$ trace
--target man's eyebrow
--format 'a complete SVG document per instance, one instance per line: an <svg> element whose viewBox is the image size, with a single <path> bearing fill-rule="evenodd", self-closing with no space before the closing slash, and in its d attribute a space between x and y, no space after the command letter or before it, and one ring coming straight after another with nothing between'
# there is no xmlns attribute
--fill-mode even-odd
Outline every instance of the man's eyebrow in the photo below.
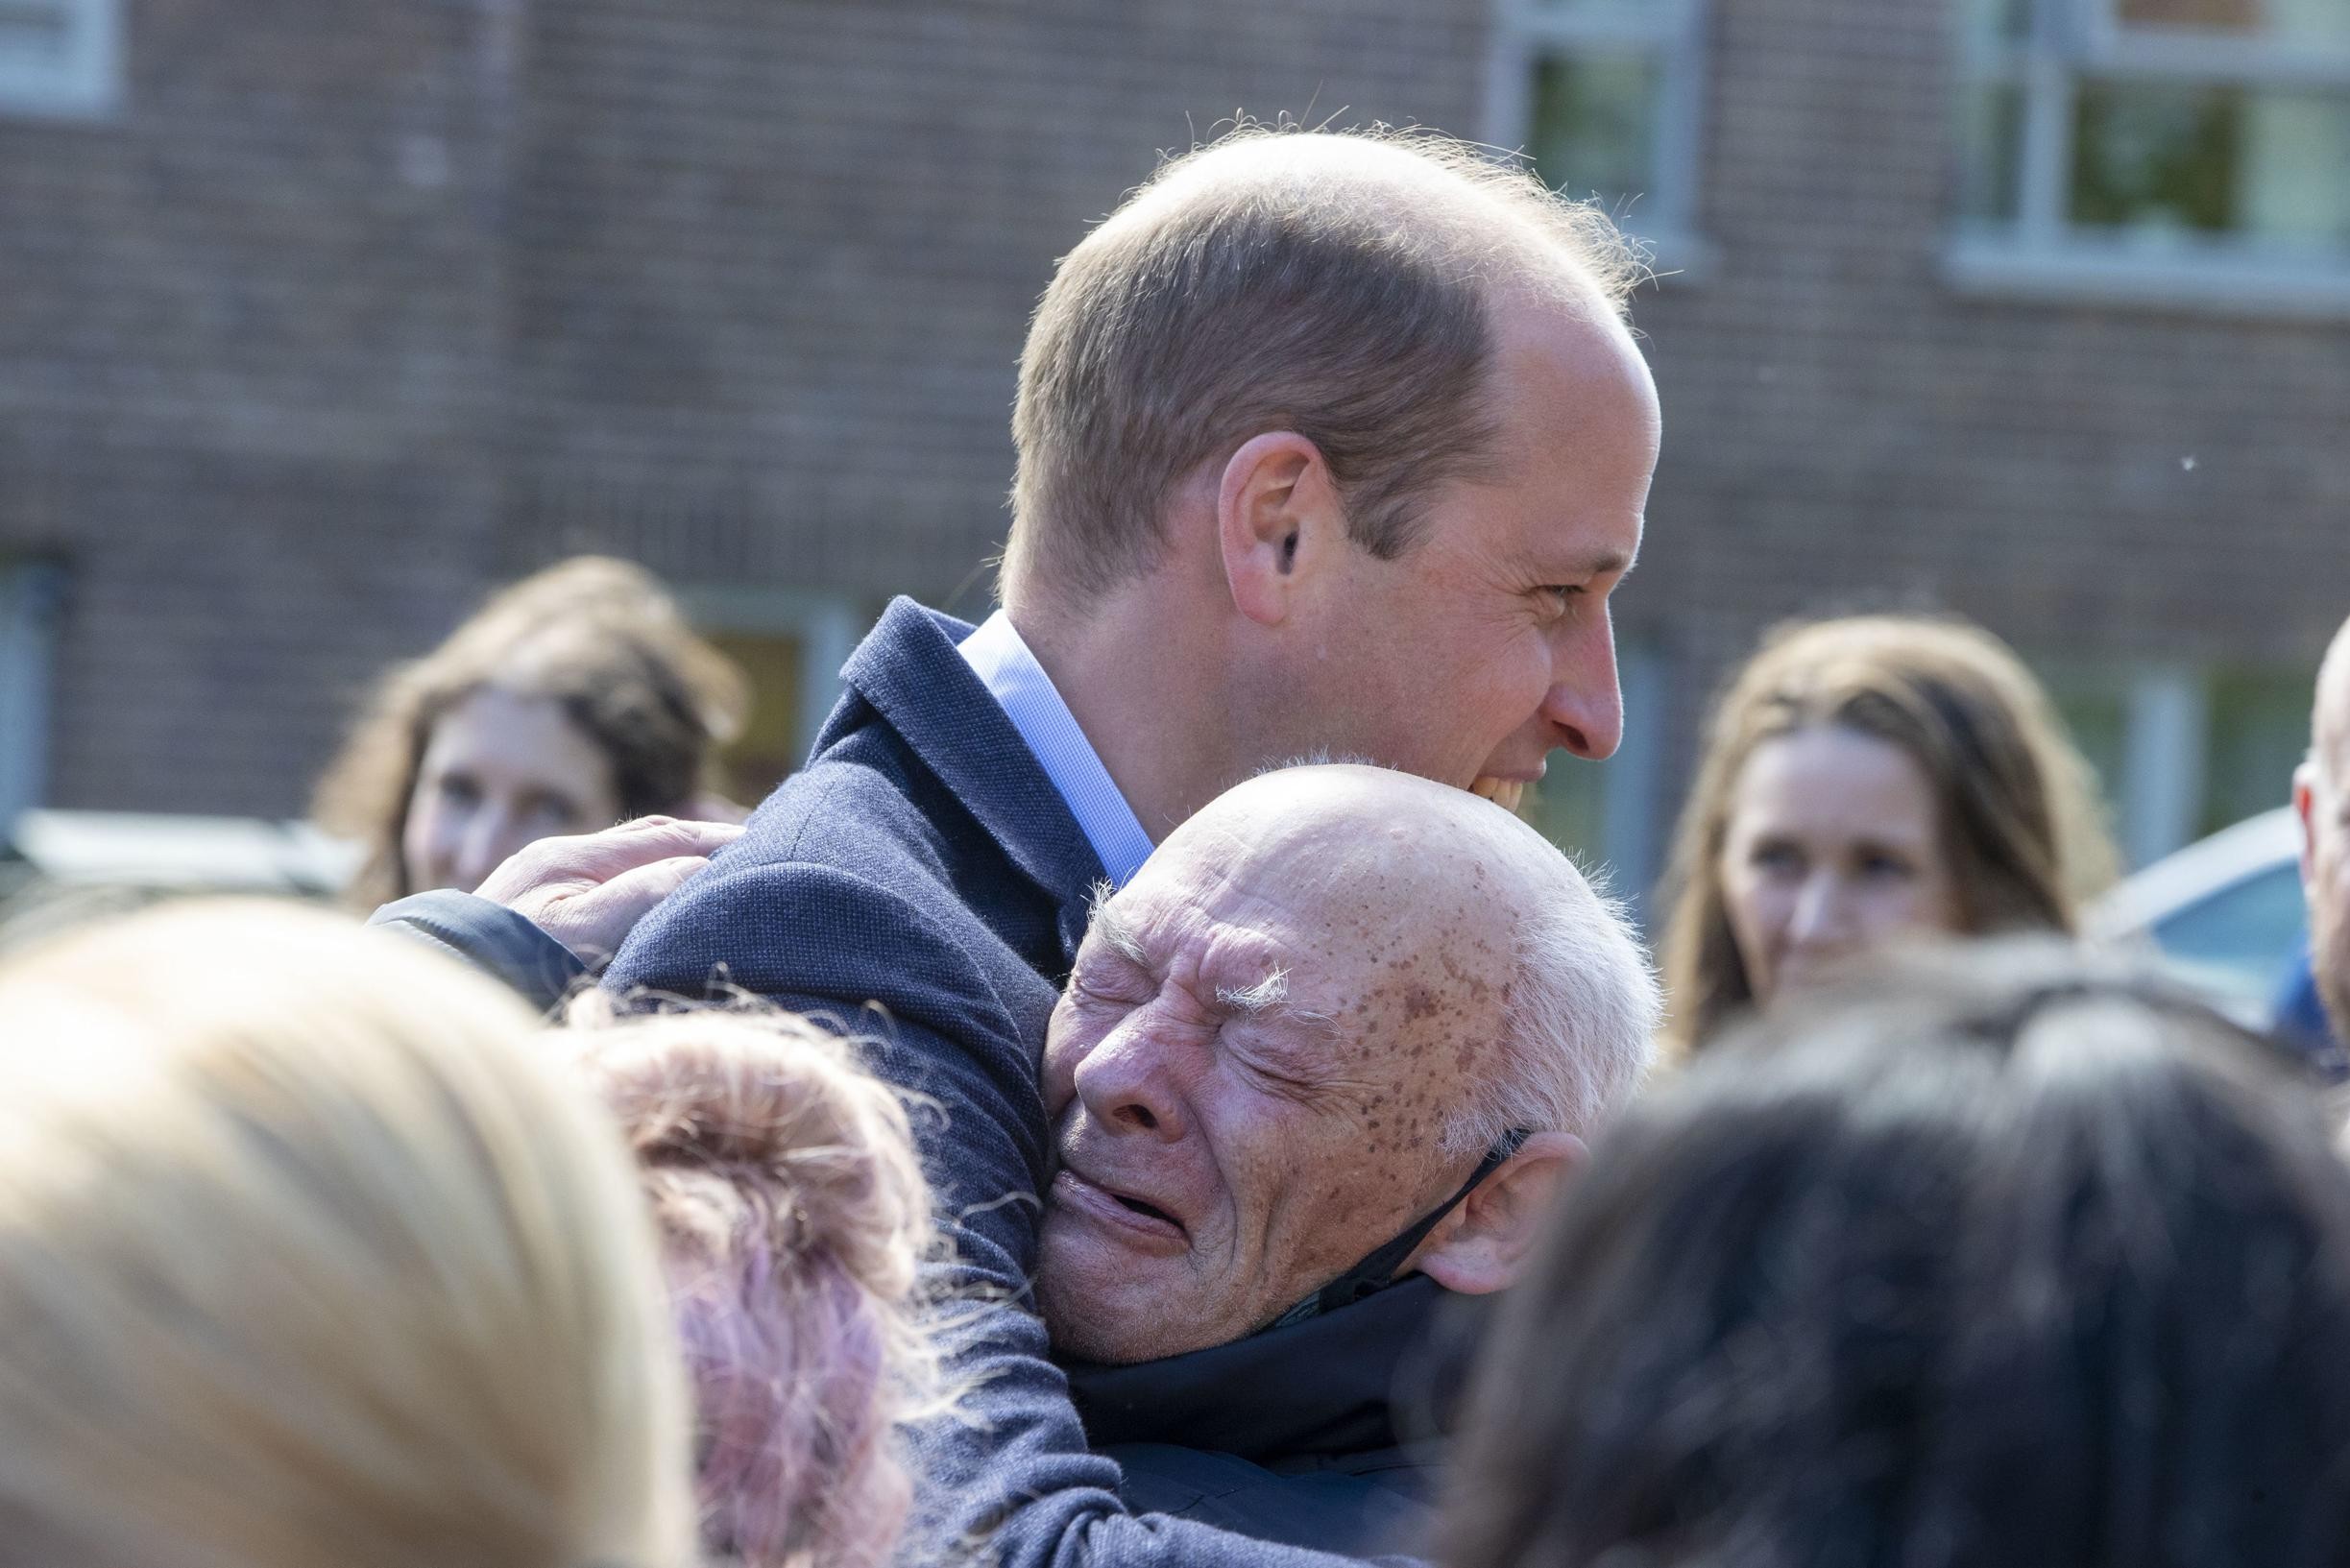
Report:
<svg viewBox="0 0 2350 1568"><path fill-rule="evenodd" d="M1148 953L1133 929L1110 905L1107 898L1108 884L1104 882L1096 888L1090 910L1089 930L1123 957L1138 966L1148 967Z"/></svg>
<svg viewBox="0 0 2350 1568"><path fill-rule="evenodd" d="M1284 1009L1288 995L1287 970L1276 966L1256 983L1245 987L1220 986L1215 993L1218 1003L1232 1012L1255 1019Z"/></svg>
<svg viewBox="0 0 2350 1568"><path fill-rule="evenodd" d="M1256 1023L1275 1019L1320 1031L1335 1031L1337 1022L1329 1015L1300 1007L1290 1001L1287 968L1275 967L1261 979L1247 987L1218 986L1214 996L1219 1005L1235 1015Z"/></svg>
<svg viewBox="0 0 2350 1568"><path fill-rule="evenodd" d="M1611 548L1593 553L1561 559L1537 567L1535 575L1549 581L1575 582L1604 576L1628 574L1637 564L1637 549L1630 552Z"/></svg>

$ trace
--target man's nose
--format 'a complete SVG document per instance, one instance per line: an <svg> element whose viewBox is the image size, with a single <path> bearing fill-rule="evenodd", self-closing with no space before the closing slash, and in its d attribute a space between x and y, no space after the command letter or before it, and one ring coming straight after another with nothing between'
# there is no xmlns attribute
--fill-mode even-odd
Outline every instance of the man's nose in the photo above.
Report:
<svg viewBox="0 0 2350 1568"><path fill-rule="evenodd" d="M1181 1100L1166 1070L1162 1048L1146 1026L1148 1009L1137 1009L1078 1062L1074 1073L1075 1090L1091 1119L1112 1133L1137 1133L1168 1143L1178 1141L1186 1131Z"/></svg>
<svg viewBox="0 0 2350 1568"><path fill-rule="evenodd" d="M1553 679L1542 707L1542 715L1560 731L1563 745L1574 755L1597 761L1613 754L1622 739L1623 714L1611 621L1603 614L1594 627L1575 629L1554 654Z"/></svg>

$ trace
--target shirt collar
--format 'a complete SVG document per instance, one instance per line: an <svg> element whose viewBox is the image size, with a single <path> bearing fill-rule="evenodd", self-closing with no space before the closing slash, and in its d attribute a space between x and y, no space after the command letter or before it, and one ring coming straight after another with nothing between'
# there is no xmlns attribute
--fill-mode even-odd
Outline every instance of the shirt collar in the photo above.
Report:
<svg viewBox="0 0 2350 1568"><path fill-rule="evenodd" d="M998 610L959 645L960 655L998 702L1077 821L1113 884L1122 887L1139 870L1153 845L1058 691L1003 611Z"/></svg>

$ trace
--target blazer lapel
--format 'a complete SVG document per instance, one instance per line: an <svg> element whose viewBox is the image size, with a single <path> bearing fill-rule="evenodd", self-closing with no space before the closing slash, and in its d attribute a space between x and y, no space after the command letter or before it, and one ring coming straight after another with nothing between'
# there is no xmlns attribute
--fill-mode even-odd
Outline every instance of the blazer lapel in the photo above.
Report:
<svg viewBox="0 0 2350 1568"><path fill-rule="evenodd" d="M1026 876L1060 906L1058 924L1065 958L1072 958L1085 927L1092 888L1106 875L1081 829L999 704L959 654L958 645L975 628L902 596L894 600L841 671L844 683L886 719Z"/></svg>

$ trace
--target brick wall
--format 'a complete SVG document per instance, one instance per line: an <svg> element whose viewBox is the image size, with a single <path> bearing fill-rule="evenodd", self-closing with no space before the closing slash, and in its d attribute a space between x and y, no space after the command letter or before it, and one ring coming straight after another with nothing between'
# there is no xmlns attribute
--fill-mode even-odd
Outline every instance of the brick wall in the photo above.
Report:
<svg viewBox="0 0 2350 1568"><path fill-rule="evenodd" d="M1154 161L1236 109L1483 128L1489 0L1207 0L1192 6L752 0L389 0L330 15L287 0L131 0L126 109L96 126L0 125L0 548L57 553L73 565L51 797L75 806L293 811L349 694L382 659L426 646L489 581L582 546L632 552L679 580L982 603L1011 464L1005 428L1024 319L1057 256ZM1678 788L1697 703L1764 623L1792 613L1899 599L1965 609L2037 653L2308 661L2350 602L2350 328L1958 297L1938 274L1952 189L1950 0L1714 0L1698 218L1714 264L1640 301L1668 421L1647 559L1620 604L1625 632L1665 655L1669 747L1660 795Z"/></svg>
<svg viewBox="0 0 2350 1568"><path fill-rule="evenodd" d="M127 7L128 71L119 113L92 123L0 119L0 550L61 560L70 570L59 656L49 800L87 808L293 813L340 723L341 704L382 661L429 640L484 577L499 489L483 418L501 401L496 94L483 88L494 8L431 0L379 0L355 10L275 0L149 0Z"/></svg>

